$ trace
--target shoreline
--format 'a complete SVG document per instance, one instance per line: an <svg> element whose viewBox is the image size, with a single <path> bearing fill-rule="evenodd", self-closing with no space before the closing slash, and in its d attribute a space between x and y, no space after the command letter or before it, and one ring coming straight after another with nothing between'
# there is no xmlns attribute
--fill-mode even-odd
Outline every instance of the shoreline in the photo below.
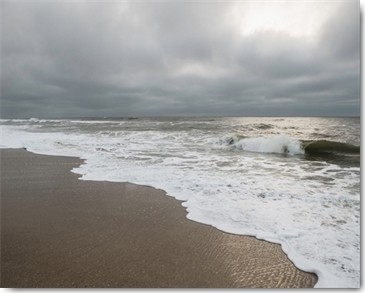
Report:
<svg viewBox="0 0 365 293"><path fill-rule="evenodd" d="M164 191L151 187L127 183L79 180L80 175L69 172L84 161L78 158L34 154L22 149L0 149L1 166L1 287L69 287L180 288L302 288L313 287L317 281L316 275L298 270L281 249L280 245L271 243L248 236L233 235L187 219L186 212L180 201L166 195Z"/></svg>

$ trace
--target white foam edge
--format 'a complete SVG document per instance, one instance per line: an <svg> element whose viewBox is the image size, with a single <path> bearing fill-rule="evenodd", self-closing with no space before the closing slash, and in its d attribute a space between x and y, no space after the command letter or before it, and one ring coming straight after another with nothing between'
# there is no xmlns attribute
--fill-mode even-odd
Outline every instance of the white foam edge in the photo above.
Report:
<svg viewBox="0 0 365 293"><path fill-rule="evenodd" d="M221 231L228 233L237 235L254 237L257 239L281 245L282 251L286 254L288 258L294 265L294 266L303 271L316 274L319 279L313 288L336 288L341 289L355 288L357 287L352 287L345 281L331 274L321 263L309 261L302 256L295 252L287 242L284 237L288 235L276 235L276 234L253 230L245 231L231 227L223 223L207 221L203 216L199 218L199 212L192 210L189 206L188 197L172 192L170 192L168 186L154 186L143 184L143 182L133 181L127 181L134 184L148 186L162 190L166 193L166 195L174 198L179 201L182 201L181 204L187 211L186 218L195 222L211 226ZM70 171L76 174L83 175L78 179L86 181L90 180L93 181L98 181L97 179L88 177L85 168L87 169L88 160L86 158L84 163ZM104 180L102 181L117 182L124 182L126 181L110 180ZM85 171L81 173L81 169Z"/></svg>

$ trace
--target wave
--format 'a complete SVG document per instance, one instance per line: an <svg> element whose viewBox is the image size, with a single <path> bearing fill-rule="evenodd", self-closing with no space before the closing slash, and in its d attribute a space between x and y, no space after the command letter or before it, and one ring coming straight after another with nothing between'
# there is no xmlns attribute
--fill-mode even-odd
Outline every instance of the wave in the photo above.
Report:
<svg viewBox="0 0 365 293"><path fill-rule="evenodd" d="M274 125L262 123L258 123L260 124L254 124L253 127L259 129L264 129L262 130L270 129L274 128Z"/></svg>
<svg viewBox="0 0 365 293"><path fill-rule="evenodd" d="M244 150L245 151L264 153L291 154L292 155L314 155L318 156L336 154L347 155L360 154L360 146L358 146L347 143L325 140L298 140L286 135L276 135L269 137L252 137L250 138L239 135L234 135L224 139L225 143Z"/></svg>
<svg viewBox="0 0 365 293"><path fill-rule="evenodd" d="M315 141L303 141L302 144L306 154L311 155L336 154L360 154L360 146L352 145L353 144L331 141L325 140L321 140Z"/></svg>
<svg viewBox="0 0 365 293"><path fill-rule="evenodd" d="M269 137L258 137L248 138L237 135L226 138L225 140L227 144L232 145L245 151L254 152L267 153L289 154L293 155L304 154L300 141L294 139L287 135L277 135Z"/></svg>

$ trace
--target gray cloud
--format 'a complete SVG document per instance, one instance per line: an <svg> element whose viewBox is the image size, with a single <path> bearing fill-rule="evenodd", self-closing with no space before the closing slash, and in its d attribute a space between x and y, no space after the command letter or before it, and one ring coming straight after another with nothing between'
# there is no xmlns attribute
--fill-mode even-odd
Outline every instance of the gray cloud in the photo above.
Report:
<svg viewBox="0 0 365 293"><path fill-rule="evenodd" d="M97 116L168 115L256 115L275 116L298 115L360 115L360 11L357 2L336 2L336 8L312 38L291 35L287 31L263 30L244 36L233 19L234 13L246 7L240 2L105 2L21 2L1 1L2 52L1 118Z"/></svg>

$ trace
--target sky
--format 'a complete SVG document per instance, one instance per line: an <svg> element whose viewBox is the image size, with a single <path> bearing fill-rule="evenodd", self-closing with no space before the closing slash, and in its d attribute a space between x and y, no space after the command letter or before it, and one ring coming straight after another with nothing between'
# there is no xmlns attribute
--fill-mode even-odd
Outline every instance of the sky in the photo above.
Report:
<svg viewBox="0 0 365 293"><path fill-rule="evenodd" d="M360 116L360 7L358 1L345 0L341 1L302 0L279 1L71 1L33 1L1 0L1 118L32 118L157 116Z"/></svg>

